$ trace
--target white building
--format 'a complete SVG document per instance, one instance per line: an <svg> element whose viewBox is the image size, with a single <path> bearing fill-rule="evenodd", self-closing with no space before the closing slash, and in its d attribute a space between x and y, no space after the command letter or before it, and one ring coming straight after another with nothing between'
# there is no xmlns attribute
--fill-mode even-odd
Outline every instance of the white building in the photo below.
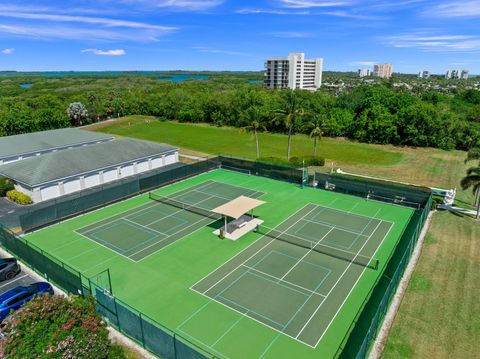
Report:
<svg viewBox="0 0 480 359"><path fill-rule="evenodd" d="M448 70L446 73L445 78L448 79L462 79L467 80L469 76L469 71L464 69L463 70L459 69L455 69L451 70Z"/></svg>
<svg viewBox="0 0 480 359"><path fill-rule="evenodd" d="M431 74L429 71L425 70L421 71L420 71L418 75L418 78L426 79L430 78Z"/></svg>
<svg viewBox="0 0 480 359"><path fill-rule="evenodd" d="M14 183L17 190L30 196L34 202L40 202L83 190L176 163L178 162L178 149L168 145L131 139L121 139L77 148L49 153L33 158L29 158L0 166L0 175L10 178Z"/></svg>
<svg viewBox="0 0 480 359"><path fill-rule="evenodd" d="M360 78L366 77L370 76L371 72L370 74L370 69L368 68L361 68L363 69L359 69L358 72Z"/></svg>
<svg viewBox="0 0 480 359"><path fill-rule="evenodd" d="M268 88L275 89L287 88L294 89L304 89L314 91L319 89L322 83L323 65L323 59L319 58L310 60L305 59L305 53L290 53L287 58L271 58L266 60L265 67L264 83Z"/></svg>
<svg viewBox="0 0 480 359"><path fill-rule="evenodd" d="M374 67L373 75L376 77L388 79L392 77L393 72L393 68L392 64L375 64Z"/></svg>

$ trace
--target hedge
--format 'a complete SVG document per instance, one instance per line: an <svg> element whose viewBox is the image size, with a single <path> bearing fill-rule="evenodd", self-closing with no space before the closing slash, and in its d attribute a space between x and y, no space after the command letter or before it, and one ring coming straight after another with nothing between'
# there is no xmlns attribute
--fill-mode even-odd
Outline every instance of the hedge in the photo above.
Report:
<svg viewBox="0 0 480 359"><path fill-rule="evenodd" d="M25 205L32 204L33 202L31 198L27 195L23 193L16 190L11 190L7 192L7 198L14 202L19 203L17 204Z"/></svg>

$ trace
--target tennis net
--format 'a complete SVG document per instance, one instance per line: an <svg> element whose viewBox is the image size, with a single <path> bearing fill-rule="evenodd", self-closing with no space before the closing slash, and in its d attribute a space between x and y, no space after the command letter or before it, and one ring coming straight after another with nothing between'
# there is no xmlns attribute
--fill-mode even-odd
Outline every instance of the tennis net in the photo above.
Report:
<svg viewBox="0 0 480 359"><path fill-rule="evenodd" d="M150 192L149 193L149 198L155 201L169 205L187 211L209 218L217 220L221 220L222 216L210 211L210 210L193 205L182 202L169 197L163 196Z"/></svg>
<svg viewBox="0 0 480 359"><path fill-rule="evenodd" d="M284 242L311 250L339 259L377 270L379 266L379 260L372 257L365 256L360 254L344 250L318 242L311 241L279 230L269 228L262 225L257 227L257 232L265 236Z"/></svg>

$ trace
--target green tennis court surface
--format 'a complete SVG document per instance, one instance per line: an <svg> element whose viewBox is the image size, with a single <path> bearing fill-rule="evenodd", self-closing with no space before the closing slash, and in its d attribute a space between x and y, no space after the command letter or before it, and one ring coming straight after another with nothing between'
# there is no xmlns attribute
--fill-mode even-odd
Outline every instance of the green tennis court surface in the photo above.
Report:
<svg viewBox="0 0 480 359"><path fill-rule="evenodd" d="M343 302L340 298L346 298L360 276L375 259L371 259L393 224L378 219L361 216L320 206L309 204L234 258L194 286L193 289L206 296L309 346L315 347ZM196 317L192 317L181 325L188 327Z"/></svg>
<svg viewBox="0 0 480 359"><path fill-rule="evenodd" d="M203 227L215 222L219 218L210 218L197 213L179 208L163 202L152 202L116 216L100 221L77 230L77 233L135 261L139 261L146 257ZM213 181L207 181L196 186L176 193L168 198L207 211L215 208L241 195L257 198L264 193Z"/></svg>
<svg viewBox="0 0 480 359"><path fill-rule="evenodd" d="M26 235L26 239L89 277L110 268L114 294L132 307L168 327L219 358L329 358L337 356L364 302L379 278L405 227L413 213L411 209L317 189L303 188L297 185L225 170L215 170L154 191L152 195L144 194ZM250 233L236 241L222 240L212 234L214 228L222 224L209 216L210 210L241 195L259 197L267 203L255 210L255 215L266 222L255 232Z"/></svg>

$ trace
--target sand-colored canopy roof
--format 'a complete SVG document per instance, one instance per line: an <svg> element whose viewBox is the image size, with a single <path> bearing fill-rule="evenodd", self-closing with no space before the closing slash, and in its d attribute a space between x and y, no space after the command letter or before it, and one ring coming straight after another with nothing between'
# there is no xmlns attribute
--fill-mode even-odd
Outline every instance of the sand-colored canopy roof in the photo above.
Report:
<svg viewBox="0 0 480 359"><path fill-rule="evenodd" d="M240 218L243 215L247 213L257 207L265 203L265 202L260 200L244 196L241 196L235 199L212 210L212 212L230 217L236 219Z"/></svg>

